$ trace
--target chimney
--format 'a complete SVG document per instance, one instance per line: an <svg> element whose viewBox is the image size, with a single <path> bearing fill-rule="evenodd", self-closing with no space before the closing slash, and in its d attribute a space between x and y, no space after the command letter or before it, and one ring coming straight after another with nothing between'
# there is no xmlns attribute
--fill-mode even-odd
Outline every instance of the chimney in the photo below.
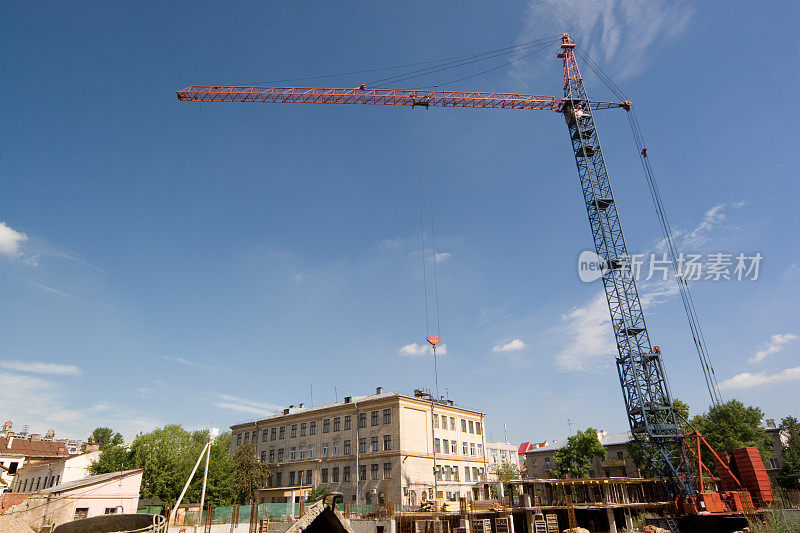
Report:
<svg viewBox="0 0 800 533"><path fill-rule="evenodd" d="M283 410L283 414L286 415L288 415L290 411L290 410L291 409L287 408Z"/></svg>
<svg viewBox="0 0 800 533"><path fill-rule="evenodd" d="M40 441L41 439L41 434L31 434L30 436L30 440L33 442Z"/></svg>
<svg viewBox="0 0 800 533"><path fill-rule="evenodd" d="M383 390L384 389L380 386L379 385L376 389L376 393L377 395L382 394Z"/></svg>
<svg viewBox="0 0 800 533"><path fill-rule="evenodd" d="M294 406L293 404L289 406L289 409L293 409L295 408L295 404Z"/></svg>
<svg viewBox="0 0 800 533"><path fill-rule="evenodd" d="M352 397L350 396L346 396L344 399L344 403L347 404L351 403L352 399Z"/></svg>
<svg viewBox="0 0 800 533"><path fill-rule="evenodd" d="M8 437L7 446L8 449L11 449L14 440L14 436L13 435Z"/></svg>
<svg viewBox="0 0 800 533"><path fill-rule="evenodd" d="M299 406L299 408L302 408L300 409L304 408L304 403L300 403Z"/></svg>

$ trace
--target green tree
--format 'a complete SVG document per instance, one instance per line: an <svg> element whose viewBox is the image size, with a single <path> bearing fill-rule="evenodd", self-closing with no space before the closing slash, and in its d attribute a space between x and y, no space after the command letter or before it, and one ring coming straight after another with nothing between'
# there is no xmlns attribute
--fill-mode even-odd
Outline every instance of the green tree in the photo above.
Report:
<svg viewBox="0 0 800 533"><path fill-rule="evenodd" d="M310 503L315 502L325 497L330 492L330 488L326 485L318 485L311 490L307 495L307 502Z"/></svg>
<svg viewBox="0 0 800 533"><path fill-rule="evenodd" d="M711 406L707 413L695 416L691 421L692 426L699 431L711 446L717 451L728 451L741 448L754 446L758 448L763 458L768 458L772 445L771 440L761 426L763 414L760 408L752 406L747 407L740 401L734 399L719 405ZM704 457L704 463L713 467L713 460Z"/></svg>
<svg viewBox="0 0 800 533"><path fill-rule="evenodd" d="M89 467L89 472L94 475L136 468L134 464L131 456L127 449L123 446L115 446L104 449L97 461L93 461Z"/></svg>
<svg viewBox="0 0 800 533"><path fill-rule="evenodd" d="M265 486L269 471L268 466L256 460L256 447L251 441L246 442L237 449L233 458L234 466L234 476L235 490L240 503L246 504L253 500L258 489Z"/></svg>
<svg viewBox="0 0 800 533"><path fill-rule="evenodd" d="M118 432L114 432L111 428L105 427L98 427L93 431L88 440L90 444L95 444L99 445L101 451L103 451L110 447L119 446L124 443L124 437Z"/></svg>
<svg viewBox="0 0 800 533"><path fill-rule="evenodd" d="M587 476L594 457L598 456L605 459L608 453L599 440L596 429L590 427L583 431L578 431L576 435L568 437L567 445L555 452L555 467L552 474L560 478L571 477L578 478Z"/></svg>
<svg viewBox="0 0 800 533"><path fill-rule="evenodd" d="M784 464L779 473L777 479L779 486L789 489L800 489L800 424L797 419L792 416L789 416L781 420L780 428L781 434L787 438L786 444L781 451Z"/></svg>
<svg viewBox="0 0 800 533"><path fill-rule="evenodd" d="M495 473L497 474L499 481L504 482L520 478L519 469L517 465L507 460L503 460L500 465L495 466Z"/></svg>

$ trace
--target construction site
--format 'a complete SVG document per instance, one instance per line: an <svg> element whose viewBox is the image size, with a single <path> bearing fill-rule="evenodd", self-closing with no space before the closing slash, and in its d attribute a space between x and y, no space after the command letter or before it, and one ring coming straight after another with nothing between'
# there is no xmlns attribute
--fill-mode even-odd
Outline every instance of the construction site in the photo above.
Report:
<svg viewBox="0 0 800 533"><path fill-rule="evenodd" d="M319 104L348 107L354 113L372 113L376 107L401 107L414 114L419 126L416 151L391 155L399 160L407 155L416 171L410 191L418 196L419 206L413 205L413 223L419 226L412 245L397 243L404 240L384 238L377 247L392 250L405 245L416 260L421 256L421 271L408 274L408 279L422 279L423 290L406 300L424 311L415 323L425 325L412 342L395 350L407 373L394 375L383 367L371 368L371 358L378 359L368 346L402 321L390 296L369 305L339 294L337 283L305 289L330 272L296 267L299 254L265 246L242 261L256 272L263 267L258 261L292 264L282 275L295 293L287 297L298 306L257 317L258 327L273 328L264 339L250 340L252 324L237 323L236 318L223 317L228 309L222 304L199 330L227 329L233 337L245 338L241 345L209 342L214 356L196 361L179 348L168 352L182 355L158 355L160 363L177 365L190 377L183 386L161 369L156 381L143 381L128 397L144 401L167 390L181 394L159 406L159 420L175 419L163 405L183 402L196 411L208 410L203 416L214 417L212 408L230 409L240 418L225 420L225 451L235 458L237 471L228 477L230 494L208 488L209 471L215 476L213 444L220 431L211 428L188 478L171 471L154 480L146 467L123 470L138 476L125 504L92 503L105 510L105 518L88 505L74 503L86 495L65 492L118 479L113 473L95 471L105 449L89 440L90 449L54 459L45 457L27 461L19 450L37 447L14 437L13 431L7 435L7 456L14 460L12 469L0 462L0 472L8 476L8 483L0 476L6 495L0 502L0 515L35 529L43 533L71 533L111 531L152 531L156 533L302 533L332 532L363 533L763 533L800 530L800 490L779 488L778 477L785 488L790 454L782 452L795 442L785 423L778 427L771 419L762 432L758 416L759 435L748 440L713 438L708 433L715 430L689 417L689 408L682 401L690 388L692 401L709 405L709 410L725 408L724 396L747 380L788 388L787 398L798 396L790 381L800 373L791 367L777 377L752 369L729 378L714 367L709 346L715 343L701 326L695 276L684 260L685 247L702 239L684 228L688 225L669 218L665 198L675 175L687 169L668 169L670 179L659 182L652 159L658 148L647 144L639 105L581 44L579 33L567 32L568 24L552 37L520 39L512 46L435 60L425 59L398 66L336 73L326 76L300 76L278 80L284 83L222 84L219 78L231 78L244 62L234 63L224 73L207 69L208 80L182 88L161 86L158 98L166 98L183 113L193 108L206 114L193 117L199 128L186 134L186 145L172 149L183 157L220 165L217 174L237 168L237 162L223 151L203 153L196 145L200 137L229 135L222 118L229 109L215 104ZM461 304L442 301L460 291L479 301L487 293L471 292L470 282L451 283L444 268L451 254L442 246L437 224L449 214L443 209L440 213L430 176L438 163L431 162L429 113L458 113L467 108L473 113L504 115L515 121L522 112L532 122L543 116L558 118L562 148L575 165L562 173L577 173L582 223L589 222L583 242L574 242L575 249L588 245L577 261L580 282L596 283L598 304L588 310L574 307L561 315L562 324L583 313L593 322L577 322L592 330L589 341L575 341L579 334L562 325L550 328L537 324L536 335L559 335L552 349L560 373L557 380L547 377L537 380L544 364L538 354L528 354L533 362L513 357L530 347L520 336L492 333L498 340L484 351L495 358L484 364L468 364L452 357L457 341L451 341L443 327ZM444 87L499 70L520 67L514 63L537 53L562 75L552 82L564 89L558 94L550 95L504 92L451 90ZM560 441L512 444L505 421L506 407L532 425L543 413L556 411L569 422L569 437ZM641 244L628 245L620 213L632 205L626 223L641 241L642 228L656 220L657 234L650 246L660 254L664 275L662 284L646 293L633 251ZM314 200L306 202L304 189L300 184L289 199L281 197L287 190L276 188L272 202L304 206L297 213L313 211L318 198L347 205L346 214L359 217L363 228L369 228L368 211L360 211L358 205L349 206L348 184L341 190L315 185ZM273 106L266 109L267 122L280 116L256 142L259 149L284 135L279 120L290 121L301 131L315 129L316 112L325 113L317 106ZM311 344L306 335L325 346L324 325L315 314L320 307L328 309L331 330L357 345L346 348L360 354L347 360L338 352L305 358ZM552 264L547 239L556 232L545 226L528 230L539 248L532 265L513 265L525 270L543 286L547 286L547 268L566 269L573 265ZM605 398L614 396L618 409L608 417L626 426L624 434L595 429L594 421L584 432L573 433L572 419L592 407L594 416L608 405ZM657 319L670 324L680 322L682 330L680 342L673 336L664 342L647 320L659 298L674 298L676 313ZM313 222L299 215L286 223L260 204L252 210L287 241L302 240L290 230ZM613 164L607 165L606 154L621 152L620 146L629 146L631 158L621 166L628 175L638 171L641 188L630 187L630 175L619 189L612 187ZM375 314L382 306L387 308L377 332L353 333L337 322L342 316ZM283 159L266 152L264 164L305 173L298 181L313 183L327 179L306 170L308 162L296 157ZM758 364L768 357L773 358L798 336L773 334L773 344L762 346L747 364ZM210 219L235 218L261 201L240 191L229 212L201 215ZM530 211L542 204L568 203L535 184L530 190L518 191L513 195L532 194ZM569 342L592 354L580 369L557 359ZM294 86L310 80L353 79L353 75L382 78L352 86ZM120 434L115 450L123 467L134 460L149 461L153 448L137 454L125 445ZM615 150L604 151L599 132L605 116L615 115L624 125L611 128ZM272 305L273 294L280 299L283 290L268 285L240 288L246 297L260 298ZM495 315L512 322L507 303L492 307L482 301L479 322L489 323ZM394 110L386 110L369 119L378 132L359 132L380 139L381 127L391 131ZM84 371L74 366L39 366L33 370L44 375L81 376ZM344 392L336 372L347 376L346 386L364 388L366 381L381 376L373 392L358 396ZM278 404L270 393L290 386L308 391L294 395L305 400ZM151 507L141 505L136 490L151 497L163 482L170 485L170 500L153 498ZM96 475L61 483L60 476L69 474L67 460ZM365 282L365 294L377 292L369 283L379 261L355 274ZM355 162L326 161L325 165L347 176ZM521 390L506 384L507 375L531 375ZM260 178L225 176L244 191ZM573 387L569 379L579 370L597 379ZM474 408L491 397L497 419L487 423L487 410ZM246 455L257 482L243 481L242 455ZM307 375L318 372L325 377L324 392L316 391ZM757 262L744 269L742 253L739 268L726 278L751 274L758 266ZM451 80L436 78L456 68L468 68L463 77ZM202 290L185 297L199 307L215 307L203 301ZM323 116L328 123L347 120L345 110ZM22 257L29 266L40 258L14 249L14 257ZM345 259L330 270L337 271L359 270ZM282 332L290 340L279 349L269 343ZM98 398L92 412L101 413L113 410ZM376 175L384 171L366 152L363 163L373 165ZM470 326L463 326L461 343L472 343ZM121 408L118 416L150 421L157 417L137 417ZM287 143L303 145L302 135L286 135ZM588 452L576 443L586 436L594 447ZM488 234L507 230L478 222ZM609 357L603 356L602 337L615 353ZM401 388L396 384L411 375L417 382ZM532 322L533 312L513 319L519 323ZM498 433L501 421L505 439L493 440L490 431ZM78 419L65 411L52 416L56 419ZM486 255L504 256L504 252L482 247ZM171 294L167 281L159 280L161 292ZM412 294L413 290L396 281L399 292ZM227 194L226 183L208 197ZM504 63L481 70L495 57ZM249 227L247 233L268 233L264 228ZM620 133L629 127L631 139L620 139ZM252 354L241 360L227 351ZM187 194L186 203L206 204ZM542 304L541 314L558 315ZM522 225L528 224L527 213L518 214ZM308 254L323 253L319 242ZM417 81L420 77L433 80L429 86ZM34 282L52 294L60 291ZM10 370L19 367L12 361L3 367ZM598 100L591 95L602 92L608 96ZM457 141L446 149L458 153ZM237 284L236 274L228 276L232 286ZM177 180L165 187L183 188ZM651 219L643 220L642 213L652 211ZM725 217L719 214L714 223L721 225ZM667 135L659 132L651 137L661 140ZM85 263L59 251L74 263ZM313 142L302 149L314 153ZM142 271L157 272L149 263ZM721 247L709 237L702 237L712 245ZM536 134L551 137L549 129ZM14 242L23 243L28 237L24 235ZM225 499L226 505L208 503ZM704 96L712 105L715 97ZM288 366L275 366L278 359ZM394 87L405 83L413 88ZM77 460L90 452L96 455ZM687 345L695 353L685 353ZM120 496L112 492L108 500ZM710 225L708 215L702 224ZM620 431L609 423L608 429ZM181 459L180 468L188 469ZM650 124L651 131L660 124Z"/></svg>

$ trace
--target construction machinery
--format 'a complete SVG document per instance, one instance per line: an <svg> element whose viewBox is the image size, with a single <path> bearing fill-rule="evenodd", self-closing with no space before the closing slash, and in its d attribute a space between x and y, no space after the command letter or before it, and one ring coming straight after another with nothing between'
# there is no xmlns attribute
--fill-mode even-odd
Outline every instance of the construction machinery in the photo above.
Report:
<svg viewBox="0 0 800 533"><path fill-rule="evenodd" d="M631 433L641 448L651 468L660 478L674 499L677 510L684 513L727 513L739 510L735 505L706 505L707 499L733 501L715 491L706 492L699 450L692 450L681 428L666 375L661 350L651 342L608 174L593 115L596 110L619 108L631 112L631 101L606 102L589 100L574 52L576 45L567 33L561 37L558 56L563 62L564 93L561 97L507 93L373 88L363 85L353 88L279 87L237 86L190 86L177 92L178 100L186 102L297 103L383 105L419 107L458 107L549 111L563 114L567 125L596 253L602 269L602 279L618 351L616 365ZM690 323L713 403L718 403L719 399L713 376L696 332L692 313ZM698 460L700 491L696 485L697 471L693 474L692 455ZM649 173L646 148L641 148L641 158ZM757 463L751 453L747 451L747 461Z"/></svg>

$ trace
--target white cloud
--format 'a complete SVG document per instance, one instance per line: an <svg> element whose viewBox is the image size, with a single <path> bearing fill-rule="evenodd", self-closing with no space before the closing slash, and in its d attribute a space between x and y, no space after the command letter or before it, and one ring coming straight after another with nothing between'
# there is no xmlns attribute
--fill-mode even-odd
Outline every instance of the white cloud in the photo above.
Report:
<svg viewBox="0 0 800 533"><path fill-rule="evenodd" d="M570 371L584 371L593 369L604 362L608 364L616 353L616 345L612 331L607 302L603 291L595 295L586 305L574 308L562 316L562 324L555 333L566 342L566 346L555 356L556 364L561 370Z"/></svg>
<svg viewBox="0 0 800 533"><path fill-rule="evenodd" d="M692 230L686 233L681 240L681 247L685 249L696 249L710 240L710 233L723 227L724 222L727 220L728 215L727 211L731 209L739 209L746 204L741 201L736 201L720 204L712 207L706 211L700 223Z"/></svg>
<svg viewBox="0 0 800 533"><path fill-rule="evenodd" d="M221 401L214 402L214 406L219 408L237 411L255 415L262 415L271 414L281 409L278 405L258 402L248 399L230 395L222 394L216 394L215 396Z"/></svg>
<svg viewBox="0 0 800 533"><path fill-rule="evenodd" d="M800 380L800 366L789 368L774 374L768 374L761 372L755 374L746 372L738 374L720 383L720 389L739 389L752 387L766 384L770 384L789 381Z"/></svg>
<svg viewBox="0 0 800 533"><path fill-rule="evenodd" d="M398 355L415 357L433 353L432 347L427 344L418 344L415 342L403 346L397 350ZM436 356L445 355L447 352L445 344L442 344L437 347Z"/></svg>
<svg viewBox="0 0 800 533"><path fill-rule="evenodd" d="M82 373L79 367L73 365L41 362L10 360L0 360L0 367L9 370L36 374L55 375L79 375Z"/></svg>
<svg viewBox="0 0 800 533"><path fill-rule="evenodd" d="M749 359L749 363L756 363L761 361L768 357L783 350L790 342L798 339L797 335L789 333L785 334L778 334L772 335L770 341L763 346L755 355L755 356Z"/></svg>
<svg viewBox="0 0 800 533"><path fill-rule="evenodd" d="M75 300L75 297L66 292L62 290L44 285L24 278L22 280L32 286L44 291L64 297L70 299ZM31 262L25 259L26 264L28 264L35 267L38 263Z"/></svg>
<svg viewBox="0 0 800 533"><path fill-rule="evenodd" d="M517 338L505 344L497 345L492 348L492 351L497 353L500 352L506 352L522 350L528 346L521 339Z"/></svg>
<svg viewBox="0 0 800 533"><path fill-rule="evenodd" d="M20 247L21 243L29 239L26 234L16 231L3 222L0 222L0 254L14 258L21 255Z"/></svg>
<svg viewBox="0 0 800 533"><path fill-rule="evenodd" d="M440 263L445 261L449 259L452 255L451 253L445 252L439 252L435 254L435 262Z"/></svg>
<svg viewBox="0 0 800 533"><path fill-rule="evenodd" d="M685 31L692 16L694 9L691 3L662 0L643 2L636 0L599 1L593 0L531 0L524 18L524 29L516 42L520 43L566 32L608 73L618 81L640 74L646 67L657 48L673 41ZM532 68L532 60L523 60L513 64L511 78L528 85L540 69ZM537 54L534 61L555 61L555 57ZM586 65L582 70L589 71Z"/></svg>

